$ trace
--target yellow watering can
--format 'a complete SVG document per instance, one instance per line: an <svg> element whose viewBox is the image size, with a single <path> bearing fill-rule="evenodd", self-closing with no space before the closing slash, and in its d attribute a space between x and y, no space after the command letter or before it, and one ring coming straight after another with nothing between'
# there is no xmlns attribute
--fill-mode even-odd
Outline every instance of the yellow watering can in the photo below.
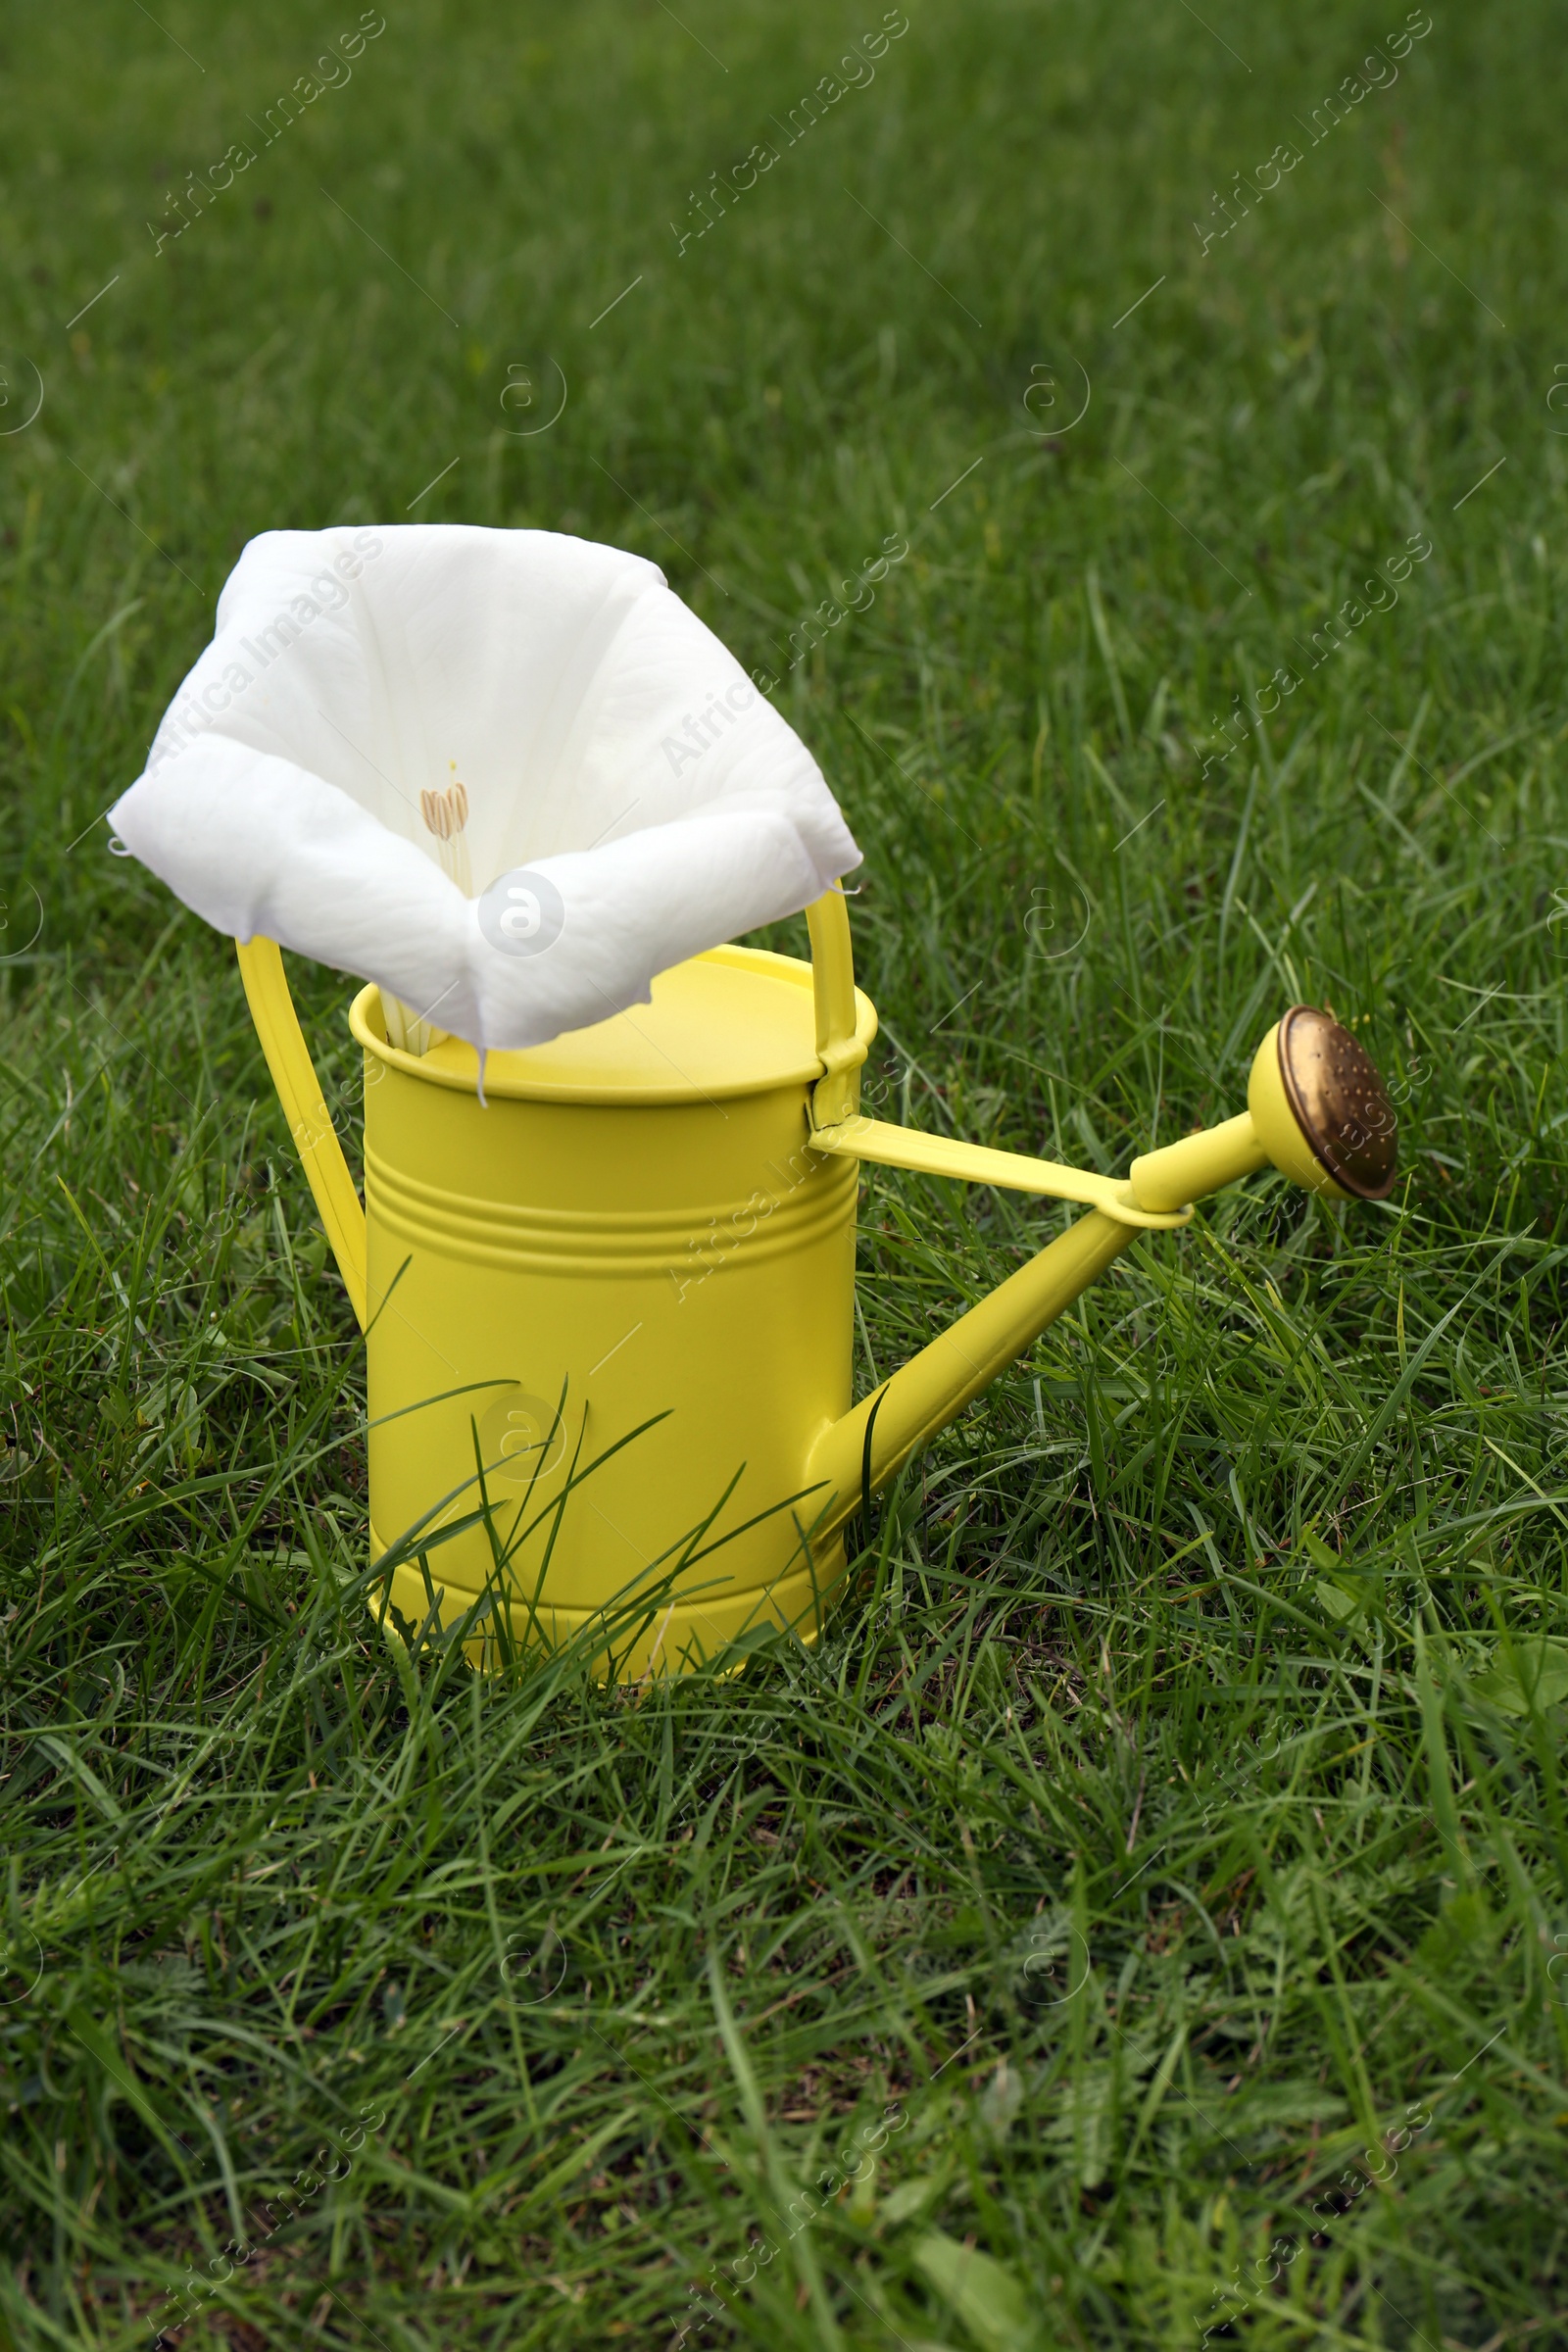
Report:
<svg viewBox="0 0 1568 2352"><path fill-rule="evenodd" d="M451 1036L418 1056L389 1045L377 988L362 989L349 1015L365 1055L365 1203L362 1207L302 1039L275 944L258 937L238 950L256 1028L368 1348L370 1542L404 1620L452 1626L487 1594L515 1637L555 1642L616 1609L610 1670L623 1679L693 1664L771 1623L813 1637L845 1567L845 1523L1144 1232L1184 1225L1196 1200L1271 1163L1303 1189L1337 1199L1382 1199L1395 1183L1394 1114L1380 1077L1358 1042L1322 1011L1294 1006L1265 1038L1252 1063L1246 1113L1135 1159L1125 1181L861 1118L858 1074L877 1027L873 1005L855 987L846 901L833 890L808 908L811 963L731 944L656 977L650 1003L544 1046L486 1058ZM860 1161L1084 1202L1085 1216L852 1408L856 1210ZM640 1621L625 1614L627 1589L652 1595Z"/></svg>

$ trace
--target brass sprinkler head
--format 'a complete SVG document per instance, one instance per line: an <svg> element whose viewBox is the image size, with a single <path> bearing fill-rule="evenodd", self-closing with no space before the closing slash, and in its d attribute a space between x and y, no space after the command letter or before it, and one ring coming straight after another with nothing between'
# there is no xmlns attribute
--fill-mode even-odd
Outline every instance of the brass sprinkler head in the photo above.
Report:
<svg viewBox="0 0 1568 2352"><path fill-rule="evenodd" d="M1377 1200L1388 1197L1396 1179L1396 1113L1382 1077L1358 1040L1324 1010L1301 1004L1291 1007L1264 1040L1254 1059L1249 1085L1249 1109L1257 1132L1275 1165L1305 1189L1332 1198Z"/></svg>

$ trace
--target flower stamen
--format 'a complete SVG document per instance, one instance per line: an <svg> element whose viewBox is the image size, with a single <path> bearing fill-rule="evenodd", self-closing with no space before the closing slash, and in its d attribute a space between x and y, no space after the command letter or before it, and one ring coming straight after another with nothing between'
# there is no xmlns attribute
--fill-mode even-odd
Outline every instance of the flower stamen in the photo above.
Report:
<svg viewBox="0 0 1568 2352"><path fill-rule="evenodd" d="M470 808L466 786L456 777L456 762L449 762L454 780L443 790L420 789L419 804L423 826L435 841L442 870L467 898L474 897L468 847L464 837ZM447 1034L383 989L382 1002L389 1043L420 1057Z"/></svg>
<svg viewBox="0 0 1568 2352"><path fill-rule="evenodd" d="M473 896L468 849L464 837L470 806L465 786L457 776L455 762L448 762L453 771L453 782L444 790L420 790L420 811L426 829L439 844L438 853L442 870L467 897Z"/></svg>

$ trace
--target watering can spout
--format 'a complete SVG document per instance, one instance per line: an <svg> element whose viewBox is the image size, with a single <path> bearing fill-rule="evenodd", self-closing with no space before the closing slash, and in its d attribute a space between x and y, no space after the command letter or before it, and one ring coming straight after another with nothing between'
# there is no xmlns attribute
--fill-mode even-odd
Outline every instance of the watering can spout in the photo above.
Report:
<svg viewBox="0 0 1568 2352"><path fill-rule="evenodd" d="M1382 1200L1395 1185L1395 1117L1384 1084L1359 1042L1325 1012L1298 1004L1264 1038L1251 1066L1247 1112L1135 1159L1124 1182L850 1117L813 1135L813 1147L869 1160L1086 1202L1090 1211L818 1438L809 1466L820 1503L815 1540L832 1535L1027 1348L1143 1231L1179 1226L1191 1219L1193 1202L1271 1164L1305 1191L1336 1199Z"/></svg>

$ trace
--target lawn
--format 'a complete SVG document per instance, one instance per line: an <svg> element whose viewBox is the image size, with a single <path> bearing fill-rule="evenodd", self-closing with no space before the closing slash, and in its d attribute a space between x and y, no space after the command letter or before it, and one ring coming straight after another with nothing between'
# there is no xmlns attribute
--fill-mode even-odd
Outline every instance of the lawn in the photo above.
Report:
<svg viewBox="0 0 1568 2352"><path fill-rule="evenodd" d="M1537 0L1481 12L907 0L907 12L632 0L239 11L86 1L12 13L0 36L5 307L0 332L5 1496L0 2343L23 2347L721 2345L1019 2352L1065 2346L1542 2346L1567 2342L1568 1521L1564 1193L1568 817L1561 682L1568 377L1557 17ZM363 1349L248 1023L231 949L109 845L101 813L133 776L245 540L270 526L414 520L557 528L645 553L756 672L822 763L867 855L853 914L859 976L883 1015L868 1089L883 1117L1103 1169L1241 1106L1256 1040L1298 999L1355 1024L1399 1103L1401 1182L1385 1205L1329 1207L1263 1177L1136 1247L883 1497L822 1643L617 1693L573 1653L477 1678L453 1648L397 1653L366 1615ZM861 1391L1069 1219L1049 1203L868 1170L860 1221ZM295 988L356 1158L347 980L295 963ZM909 550L853 612L854 576L902 540Z"/></svg>

